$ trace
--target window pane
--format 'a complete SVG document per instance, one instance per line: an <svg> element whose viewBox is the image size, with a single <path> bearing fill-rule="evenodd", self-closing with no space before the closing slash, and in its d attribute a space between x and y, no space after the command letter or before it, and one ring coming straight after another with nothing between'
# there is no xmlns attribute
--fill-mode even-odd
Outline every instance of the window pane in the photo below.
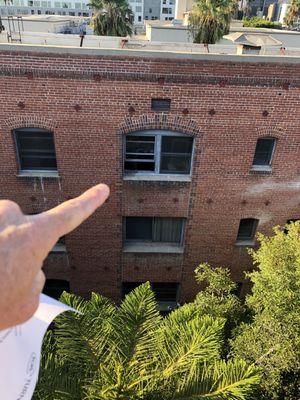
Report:
<svg viewBox="0 0 300 400"><path fill-rule="evenodd" d="M149 217L126 217L126 240L142 240L140 241L147 240L152 241L152 224L153 218Z"/></svg>
<svg viewBox="0 0 300 400"><path fill-rule="evenodd" d="M162 139L162 144L161 149L162 153L169 153L190 154L192 153L193 139L194 138L188 137L173 137L163 136Z"/></svg>
<svg viewBox="0 0 300 400"><path fill-rule="evenodd" d="M185 174L189 174L190 172L190 166L191 158L188 154L188 156L168 155L163 155L162 153L161 158L161 165L160 172L163 173L172 173Z"/></svg>
<svg viewBox="0 0 300 400"><path fill-rule="evenodd" d="M155 171L155 154L154 156L155 148L155 136L126 136L126 151L124 168L128 171Z"/></svg>
<svg viewBox="0 0 300 400"><path fill-rule="evenodd" d="M153 111L169 111L170 109L171 100L169 99L152 99L151 102L151 107Z"/></svg>
<svg viewBox="0 0 300 400"><path fill-rule="evenodd" d="M137 287L143 284L143 282L123 282L122 287L122 289L123 297L128 294Z"/></svg>
<svg viewBox="0 0 300 400"><path fill-rule="evenodd" d="M253 239L258 221L259 220L253 219L242 219L240 222L237 238L239 240L249 240Z"/></svg>
<svg viewBox="0 0 300 400"><path fill-rule="evenodd" d="M176 283L152 283L152 290L154 291L155 295L157 301L176 302L177 300L177 296L178 284Z"/></svg>
<svg viewBox="0 0 300 400"><path fill-rule="evenodd" d="M129 153L150 153L154 154L154 141L153 143L149 142L145 142L139 141L141 142L135 141L136 142L130 141L126 143L126 152Z"/></svg>
<svg viewBox="0 0 300 400"><path fill-rule="evenodd" d="M53 137L53 133L49 132L34 130L19 130L15 131L19 156L20 164L20 168L29 170L32 169L55 170L57 169L55 149L54 141Z"/></svg>
<svg viewBox="0 0 300 400"><path fill-rule="evenodd" d="M153 237L153 241L158 242L181 243L183 223L183 218L155 218L154 220Z"/></svg>
<svg viewBox="0 0 300 400"><path fill-rule="evenodd" d="M275 139L258 139L256 147L255 152L253 163L253 165L270 165L272 155L275 142Z"/></svg>

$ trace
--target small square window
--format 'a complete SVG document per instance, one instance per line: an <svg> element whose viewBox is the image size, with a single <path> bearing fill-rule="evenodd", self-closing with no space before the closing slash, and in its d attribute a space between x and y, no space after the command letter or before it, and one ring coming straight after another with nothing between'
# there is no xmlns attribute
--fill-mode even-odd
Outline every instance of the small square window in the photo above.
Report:
<svg viewBox="0 0 300 400"><path fill-rule="evenodd" d="M241 219L237 236L237 241L250 241L254 239L255 234L258 223L258 219L248 218L246 219Z"/></svg>
<svg viewBox="0 0 300 400"><path fill-rule="evenodd" d="M272 159L274 151L275 145L276 140L273 138L261 138L257 140L257 141L253 162L253 166L270 166L271 164Z"/></svg>
<svg viewBox="0 0 300 400"><path fill-rule="evenodd" d="M56 156L53 133L48 131L32 128L27 128L25 129L18 129L14 131L16 142L19 162L20 170L25 171L39 170L40 171L56 171L57 169Z"/></svg>
<svg viewBox="0 0 300 400"><path fill-rule="evenodd" d="M191 156L193 145L193 138L189 137L173 137L163 136L161 144L161 160L160 173L170 173L187 174L190 172Z"/></svg>
<svg viewBox="0 0 300 400"><path fill-rule="evenodd" d="M170 99L152 99L151 104L151 109L154 111L161 111L159 112L166 111L170 111L171 101Z"/></svg>

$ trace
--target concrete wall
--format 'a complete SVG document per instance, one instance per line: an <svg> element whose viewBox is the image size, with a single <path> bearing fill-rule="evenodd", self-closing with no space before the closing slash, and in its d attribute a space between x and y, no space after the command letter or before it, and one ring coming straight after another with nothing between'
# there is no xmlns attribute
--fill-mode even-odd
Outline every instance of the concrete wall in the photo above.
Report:
<svg viewBox="0 0 300 400"><path fill-rule="evenodd" d="M198 289L194 279L194 269L201 262L207 261L215 265L229 266L235 281L244 282L244 271L252 267L246 248L235 245L240 218L259 218L258 230L266 234L272 234L272 226L285 223L287 219L299 218L300 122L300 62L295 58L218 56L175 53L40 47L0 45L0 89L2 100L0 111L0 197L16 201L25 213L40 212L74 196L98 182L106 182L111 188L110 200L87 221L66 237L67 257L57 260L58 255L50 255L44 266L48 278L69 280L72 291L87 296L93 290L116 299L120 298L122 281L180 282L180 301L191 300ZM161 181L127 181L123 179L122 149L124 136L130 132L154 129L177 131L193 136L196 143L191 182ZM187 217L183 254L122 253L122 219L127 216ZM18 177L18 164L12 130L25 126L49 129L54 132L59 178ZM263 136L272 136L278 138L271 171L263 173L250 171L257 139ZM151 111L151 98L171 98L171 110L163 113Z"/></svg>

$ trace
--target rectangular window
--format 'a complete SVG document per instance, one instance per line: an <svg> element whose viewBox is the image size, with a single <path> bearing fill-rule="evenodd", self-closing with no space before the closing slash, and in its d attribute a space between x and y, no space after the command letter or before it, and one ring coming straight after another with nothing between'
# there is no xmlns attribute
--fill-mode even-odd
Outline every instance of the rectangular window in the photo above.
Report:
<svg viewBox="0 0 300 400"><path fill-rule="evenodd" d="M261 138L257 140L257 141L253 162L253 166L270 166L271 164L273 154L275 145L275 139L273 138Z"/></svg>
<svg viewBox="0 0 300 400"><path fill-rule="evenodd" d="M147 174L175 174L186 175L190 174L193 149L193 138L186 135L182 135L171 132L161 131L153 131L153 134L149 133L127 135L125 141L125 155L124 168L125 172L133 172Z"/></svg>
<svg viewBox="0 0 300 400"><path fill-rule="evenodd" d="M167 8L162 8L162 13L164 14L168 14L169 9Z"/></svg>
<svg viewBox="0 0 300 400"><path fill-rule="evenodd" d="M246 241L253 240L255 235L256 229L258 224L258 220L256 219L251 218L247 218L245 219L241 219L237 236L237 241Z"/></svg>
<svg viewBox="0 0 300 400"><path fill-rule="evenodd" d="M179 284L177 283L170 282L164 283L158 283L155 282L151 283L151 288L153 291L158 302L177 302L177 296ZM123 297L139 286L143 284L143 282L123 282L122 287Z"/></svg>
<svg viewBox="0 0 300 400"><path fill-rule="evenodd" d="M151 107L152 111L160 111L158 112L166 111L170 111L171 100L169 99L152 99L151 102Z"/></svg>
<svg viewBox="0 0 300 400"><path fill-rule="evenodd" d="M125 217L125 242L145 242L168 243L172 243L181 245L183 240L184 219L182 218L146 217Z"/></svg>
<svg viewBox="0 0 300 400"><path fill-rule="evenodd" d="M189 137L170 137L166 136L162 137L161 146L161 160L160 173L169 173L188 174L190 171L191 156L193 145L193 138Z"/></svg>
<svg viewBox="0 0 300 400"><path fill-rule="evenodd" d="M56 157L53 133L44 130L31 128L27 128L23 129L14 130L17 147L18 157L20 166L20 170L25 171L33 170L48 171L56 171L57 169Z"/></svg>

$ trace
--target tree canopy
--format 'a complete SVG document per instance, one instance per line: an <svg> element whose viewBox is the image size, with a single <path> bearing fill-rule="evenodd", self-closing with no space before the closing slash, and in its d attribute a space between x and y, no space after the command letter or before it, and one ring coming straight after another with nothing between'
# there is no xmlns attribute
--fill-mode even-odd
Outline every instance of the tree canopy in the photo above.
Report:
<svg viewBox="0 0 300 400"><path fill-rule="evenodd" d="M47 333L44 344L40 378L35 394L35 399L78 400L86 399L103 400L172 400L204 399L219 400L249 400L260 380L259 369L239 359L223 360L220 354L223 339L224 319L200 314L198 306L193 303L187 304L174 311L164 318L159 313L156 301L148 283L138 287L128 295L119 307L97 294L93 293L90 300L86 301L76 296L65 293L62 298L64 302L79 310L82 314L67 312L57 317L55 329Z"/></svg>

